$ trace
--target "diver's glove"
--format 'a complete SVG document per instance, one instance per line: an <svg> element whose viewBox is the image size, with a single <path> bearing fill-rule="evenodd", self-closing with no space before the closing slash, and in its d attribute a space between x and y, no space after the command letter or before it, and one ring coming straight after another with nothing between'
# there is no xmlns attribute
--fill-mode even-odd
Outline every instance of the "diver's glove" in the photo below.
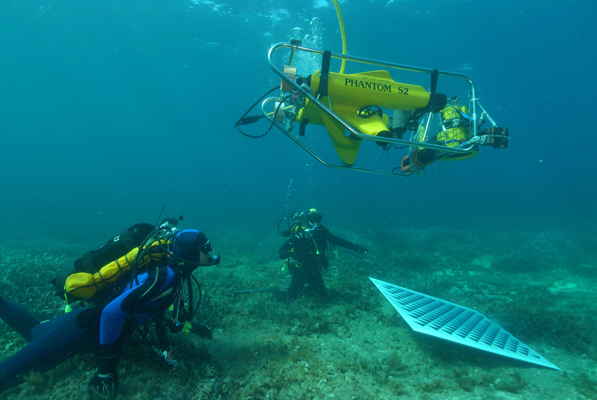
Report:
<svg viewBox="0 0 597 400"><path fill-rule="evenodd" d="M369 251L365 248L359 245L356 245L356 249L355 250L360 253L362 253L366 255L369 255Z"/></svg>
<svg viewBox="0 0 597 400"><path fill-rule="evenodd" d="M213 335L210 329L208 328L204 325L194 324L193 322L192 327L190 332L198 335L199 337L204 338L213 339Z"/></svg>
<svg viewBox="0 0 597 400"><path fill-rule="evenodd" d="M187 321L184 325L182 332L185 334L193 333L198 335L199 337L204 338L213 339L213 336L211 330L204 325L193 323Z"/></svg>

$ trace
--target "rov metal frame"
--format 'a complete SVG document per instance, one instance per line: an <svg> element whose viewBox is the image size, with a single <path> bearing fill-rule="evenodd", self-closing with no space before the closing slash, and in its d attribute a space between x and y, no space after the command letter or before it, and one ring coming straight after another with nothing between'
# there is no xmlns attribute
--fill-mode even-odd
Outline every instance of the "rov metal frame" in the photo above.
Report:
<svg viewBox="0 0 597 400"><path fill-rule="evenodd" d="M268 61L271 68L285 83L310 100L323 111L347 129L354 138L384 143L404 145L412 148L426 148L440 151L446 153L459 153L463 154L469 152L475 148L475 144L467 141L467 147L452 147L422 142L416 142L409 140L367 135L356 130L322 103L304 87L299 85L275 65L273 58L275 53L281 49L286 48L292 51L292 57L297 50L323 56L324 51L282 42L274 45L268 52ZM319 162L327 167L385 175L398 176L410 176L393 172L388 172L372 169L329 163L325 161L294 136L275 121L275 113L270 116L265 110L265 105L272 100L280 100L277 98L269 98L264 100L261 107L263 113L268 120ZM366 58L331 52L332 58L376 66L384 68L413 72L423 73L431 75L434 71L433 69L387 62ZM438 70L438 75L465 80L470 86L470 117L471 139L476 138L479 119L477 114L476 105L477 100L475 84L467 75L448 71ZM426 124L428 128L433 115L430 111Z"/></svg>

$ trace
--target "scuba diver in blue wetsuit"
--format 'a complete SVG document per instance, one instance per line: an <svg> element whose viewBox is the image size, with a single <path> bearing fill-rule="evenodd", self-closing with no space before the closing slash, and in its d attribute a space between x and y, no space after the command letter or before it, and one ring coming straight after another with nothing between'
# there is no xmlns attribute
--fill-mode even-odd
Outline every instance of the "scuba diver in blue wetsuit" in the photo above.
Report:
<svg viewBox="0 0 597 400"><path fill-rule="evenodd" d="M24 374L30 371L45 371L50 370L81 350L99 347L99 367L89 384L92 390L105 394L114 392L118 387L117 361L123 344L137 327L153 319L156 323L159 344L165 358L169 361L168 343L165 329L166 325L174 332L183 331L196 333L203 337L212 338L209 328L191 323L194 313L192 309L192 272L199 266L217 265L221 261L218 255L210 255L211 249L210 242L203 232L191 229L179 231L175 229L172 241L159 239L160 246L166 255L160 259L150 258L141 271L130 270L122 275L110 288L105 288L89 303L79 305L67 313L52 320L40 323L24 309L0 297L0 317L26 339L28 344L11 357L0 364L0 392L22 382ZM184 301L185 283L189 298L189 310L185 309ZM173 304L172 319L166 320L164 314Z"/></svg>
<svg viewBox="0 0 597 400"><path fill-rule="evenodd" d="M292 277L286 297L287 300L294 300L307 283L317 290L321 298L325 298L327 293L321 272L328 269L328 260L326 256L327 247L336 245L368 255L368 249L334 235L320 223L323 217L314 209L310 209L306 219L311 228L304 227L300 221L301 215L291 215L294 223L286 233L292 235L281 247L279 251L279 258L285 262ZM285 299L278 292L276 298Z"/></svg>

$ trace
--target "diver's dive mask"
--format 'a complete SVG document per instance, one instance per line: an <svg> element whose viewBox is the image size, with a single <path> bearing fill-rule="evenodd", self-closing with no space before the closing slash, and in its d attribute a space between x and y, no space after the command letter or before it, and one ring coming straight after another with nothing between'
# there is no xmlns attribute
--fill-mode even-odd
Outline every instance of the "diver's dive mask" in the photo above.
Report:
<svg viewBox="0 0 597 400"><path fill-rule="evenodd" d="M308 214L307 217L307 222L313 227L317 227L322 219L322 215L318 213L316 209L310 209Z"/></svg>

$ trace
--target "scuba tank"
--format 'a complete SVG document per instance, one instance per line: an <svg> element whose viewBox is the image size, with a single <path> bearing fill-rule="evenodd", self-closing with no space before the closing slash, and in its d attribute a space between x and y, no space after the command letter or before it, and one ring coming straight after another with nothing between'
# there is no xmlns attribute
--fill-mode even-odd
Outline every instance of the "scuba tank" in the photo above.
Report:
<svg viewBox="0 0 597 400"><path fill-rule="evenodd" d="M93 273L106 264L118 258L122 255L127 253L136 247L140 246L147 237L155 231L155 226L147 223L139 223L123 231L118 235L105 242L96 248L84 254L82 257L75 261L73 265L75 272L84 272Z"/></svg>
<svg viewBox="0 0 597 400"><path fill-rule="evenodd" d="M99 271L103 267L126 255L136 248L157 240L154 236L167 237L176 233L178 221L172 217L163 221L157 226L147 223L138 223L124 230L117 235L85 254L74 262L73 265L63 268L51 282L55 287L57 295L61 297L64 295L64 290L67 278L72 275L78 273L84 273L93 274ZM179 216L179 221L183 218Z"/></svg>
<svg viewBox="0 0 597 400"><path fill-rule="evenodd" d="M67 266L62 269L52 281L52 283L55 287L57 295L62 297L66 280L71 274L82 272L93 273L97 272L100 268L134 249L142 244L155 230L155 226L147 223L140 223L132 226L100 245L94 249L87 252L81 257L74 261L73 265Z"/></svg>
<svg viewBox="0 0 597 400"><path fill-rule="evenodd" d="M285 238L289 238L293 236L298 232L302 230L306 229L304 219L303 221L304 212L292 211L285 217L281 219L278 223L277 229L279 234ZM281 231L281 224L286 220L288 229Z"/></svg>

